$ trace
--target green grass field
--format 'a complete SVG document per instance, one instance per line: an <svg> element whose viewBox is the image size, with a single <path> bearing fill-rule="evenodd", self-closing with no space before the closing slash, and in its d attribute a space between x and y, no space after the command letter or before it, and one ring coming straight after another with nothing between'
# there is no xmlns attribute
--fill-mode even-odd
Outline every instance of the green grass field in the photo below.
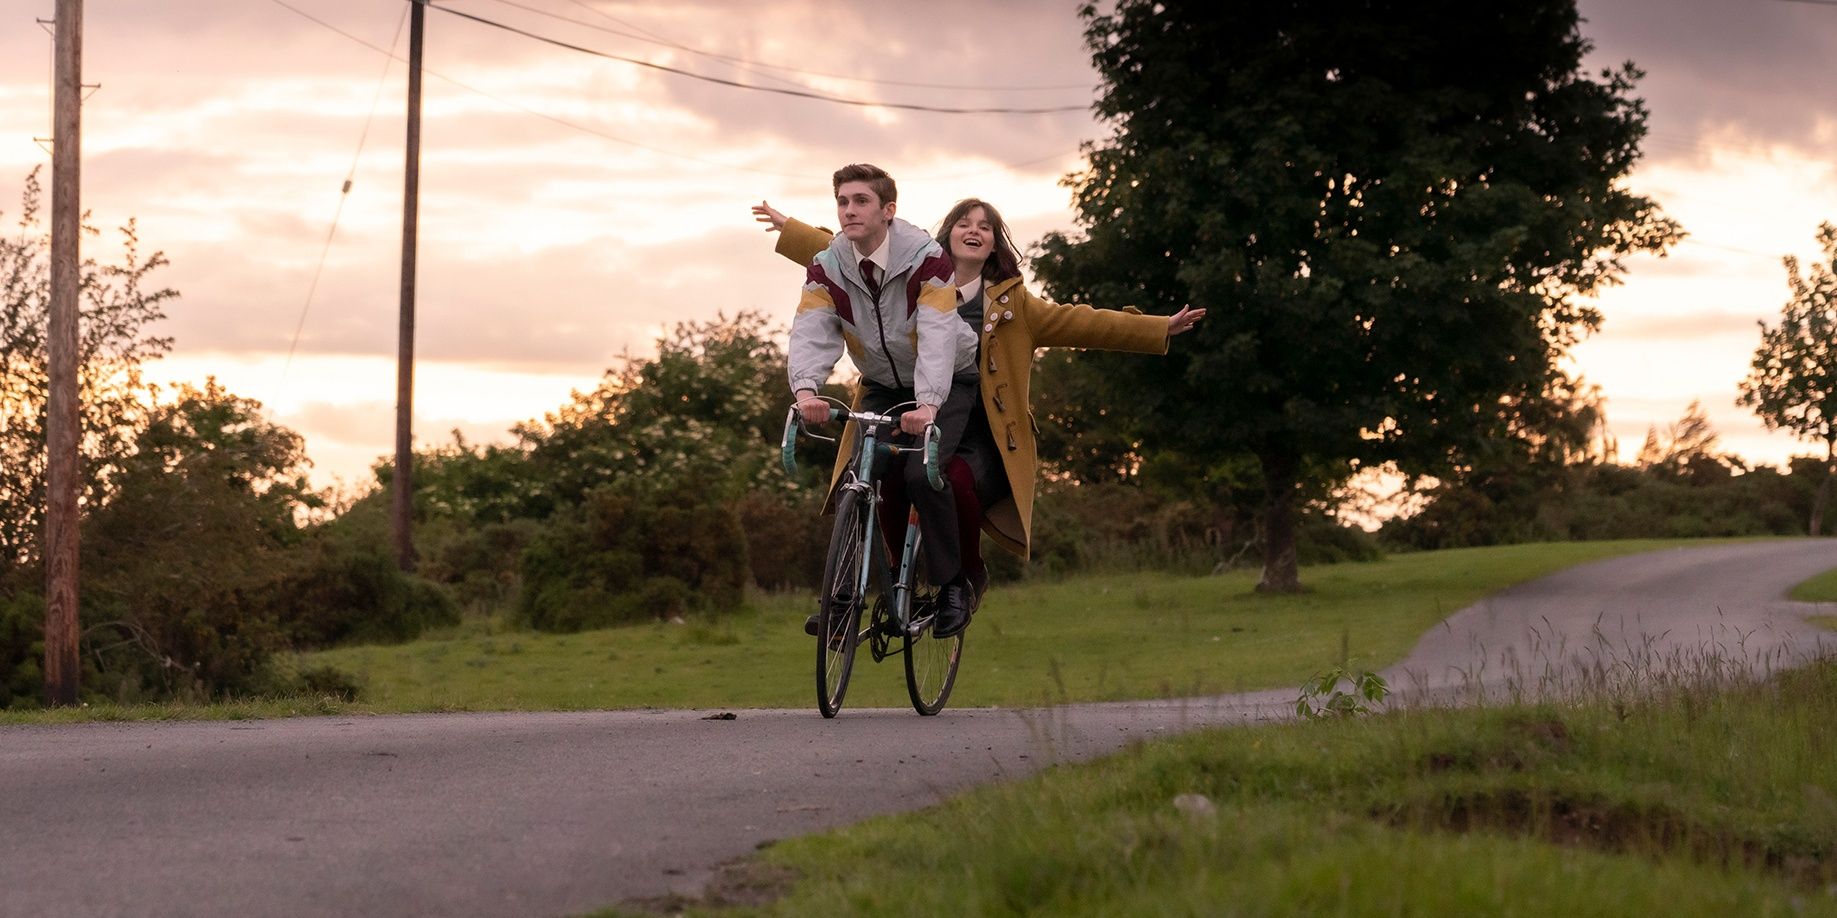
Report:
<svg viewBox="0 0 1837 918"><path fill-rule="evenodd" d="M1306 678L1340 661L1343 647L1351 666L1377 669L1401 658L1433 624L1488 593L1577 564L1633 552L1706 542L1676 540L1538 544L1393 555L1379 562L1304 568L1305 594L1273 597L1254 593L1255 570L1199 577L1155 573L1081 577L1000 586L990 592L970 631L952 706L1022 706L1069 701L1132 699L1297 686ZM799 594L754 596L746 610L724 618L557 635L506 630L482 619L402 645L352 647L302 655L284 662L297 667L332 665L356 677L363 691L354 705L309 698L221 705L109 707L59 711L0 712L0 723L139 718L242 718L304 713L594 709L650 707L723 708L813 706L813 644L800 627L814 600ZM898 658L876 665L865 654L858 662L847 702L850 707L907 705Z"/></svg>
<svg viewBox="0 0 1837 918"><path fill-rule="evenodd" d="M1681 543L1616 542L1533 545L1396 555L1379 562L1310 568L1303 573L1311 592L1293 596L1256 595L1253 570L1206 578L1141 573L1005 586L991 591L970 632L953 706L1028 705L1066 701L1127 699L1292 686L1340 660L1343 641L1352 665L1375 669L1401 658L1427 629L1457 609L1493 591L1581 562ZM725 619L632 627L565 636L515 632L336 650L305 656L301 665L334 665L359 677L365 706L379 711L800 706L812 704L813 643L800 629L812 601L805 595L757 597L748 611ZM850 689L850 706L906 705L898 659L876 665L863 656Z"/></svg>
<svg viewBox="0 0 1837 918"><path fill-rule="evenodd" d="M1210 731L1141 746L1114 757L966 793L941 806L781 843L716 877L709 902L645 902L651 910L697 914L1026 915L1830 915L1837 914L1837 738L1837 665L1825 664L1759 685L1704 686L1657 699L1605 698L1582 705L1404 712L1368 718Z"/></svg>

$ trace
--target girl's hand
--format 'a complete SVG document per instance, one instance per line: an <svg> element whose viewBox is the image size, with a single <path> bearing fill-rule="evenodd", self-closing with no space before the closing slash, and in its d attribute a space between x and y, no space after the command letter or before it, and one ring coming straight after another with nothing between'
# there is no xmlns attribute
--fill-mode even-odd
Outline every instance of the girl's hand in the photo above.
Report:
<svg viewBox="0 0 1837 918"><path fill-rule="evenodd" d="M1181 311L1169 317L1168 333L1170 337L1183 333L1192 329L1206 315L1206 308L1193 308L1189 306L1183 307Z"/></svg>
<svg viewBox="0 0 1837 918"><path fill-rule="evenodd" d="M751 210L758 222L769 224L763 229L767 232L773 232L782 230L787 220L786 216L770 206L768 202L763 200L758 204L753 206Z"/></svg>

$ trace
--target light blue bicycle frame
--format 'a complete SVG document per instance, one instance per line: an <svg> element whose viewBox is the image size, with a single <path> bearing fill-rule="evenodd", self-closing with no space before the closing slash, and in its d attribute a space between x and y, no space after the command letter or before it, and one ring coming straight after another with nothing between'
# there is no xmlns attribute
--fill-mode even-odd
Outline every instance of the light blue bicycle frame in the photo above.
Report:
<svg viewBox="0 0 1837 918"><path fill-rule="evenodd" d="M850 479L840 485L840 490L850 490L862 495L867 507L864 540L870 546L879 543L878 496L874 485L876 464L881 456L893 456L913 448L879 443L875 433L881 424L898 423L896 418L879 415L832 409L832 420L839 414L858 423L861 434L855 469ZM914 635L910 613L920 532L915 519L909 514L903 548L899 560L898 577L891 581L892 615L902 631ZM922 449L929 484L936 490L944 485L938 467L938 446L934 427L927 427ZM873 573L877 570L888 574L884 551L871 551L870 563L861 568L856 595L862 597L864 610ZM795 476L795 433L799 415L794 406L788 415L782 450L783 463L788 473ZM865 632L857 629L856 640Z"/></svg>

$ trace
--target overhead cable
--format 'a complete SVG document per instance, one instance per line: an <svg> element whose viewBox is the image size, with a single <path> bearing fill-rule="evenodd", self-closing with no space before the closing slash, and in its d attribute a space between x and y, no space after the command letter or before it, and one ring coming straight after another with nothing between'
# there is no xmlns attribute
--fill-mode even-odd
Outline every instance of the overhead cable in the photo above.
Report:
<svg viewBox="0 0 1837 918"><path fill-rule="evenodd" d="M708 159L645 144L618 136L523 105L425 67L426 74L500 104L568 128L606 140L666 157L719 168L778 177L806 179L810 173L768 169ZM270 1L334 33L396 61L404 61L391 49L386 49L319 19L283 0ZM1019 168L1063 157L1078 151L1072 150L1012 163L1004 163L993 169L939 176L913 176L911 180L950 180L967 178L1003 170Z"/></svg>
<svg viewBox="0 0 1837 918"><path fill-rule="evenodd" d="M697 80L740 89L784 95L843 105L886 108L944 114L1048 114L1089 110L1089 105L1058 106L1029 108L999 107L962 108L908 103L853 99L800 90L760 86L696 73L678 68L614 54L574 44L444 6L432 6L442 12L562 48Z"/></svg>
<svg viewBox="0 0 1837 918"><path fill-rule="evenodd" d="M375 91L369 113L360 134L350 169L343 181L335 210L290 343L281 378L283 386L289 374L295 353L329 254L345 203L352 189L356 173L369 132L377 111L391 64L395 58L393 50L400 39L402 28L408 17L408 11L404 9L391 40L390 49Z"/></svg>
<svg viewBox="0 0 1837 918"><path fill-rule="evenodd" d="M560 21L638 41L656 44L709 59L803 76L842 80L867 84L917 88L996 92L1024 92L1078 90L1090 91L1090 84L1014 85L974 85L891 80L828 72L807 70L755 61L751 59L698 49L643 31L578 0L569 1L635 31L625 31L565 16L513 0L491 0L497 3Z"/></svg>

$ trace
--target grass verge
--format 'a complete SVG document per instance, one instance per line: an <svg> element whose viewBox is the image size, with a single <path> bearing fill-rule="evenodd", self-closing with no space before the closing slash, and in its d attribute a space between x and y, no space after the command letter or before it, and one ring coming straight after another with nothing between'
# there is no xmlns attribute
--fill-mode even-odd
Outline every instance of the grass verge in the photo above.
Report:
<svg viewBox="0 0 1837 918"><path fill-rule="evenodd" d="M1413 915L1734 915L1837 914L1837 773L1837 666L1826 663L1763 684L1606 699L1582 705L1404 712L1369 718L1210 731L1134 748L1118 756L968 793L938 807L784 842L731 869L714 890L745 889L749 907L665 903L693 914Z"/></svg>
<svg viewBox="0 0 1837 918"><path fill-rule="evenodd" d="M1796 585L1789 593L1789 598L1804 602L1827 603L1837 603L1837 569L1833 569ZM1820 614L1808 616L1807 621L1827 629L1837 631L1837 615Z"/></svg>
<svg viewBox="0 0 1837 918"><path fill-rule="evenodd" d="M1377 562L1313 567L1302 572L1310 592L1287 596L1257 595L1255 570L1198 577L1151 573L1080 577L999 587L990 593L969 634L952 706L1005 706L1194 695L1293 686L1347 656L1351 666L1377 669L1401 658L1438 620L1494 591L1588 561L1655 549L1711 543L1701 540L1644 540L1523 545L1401 554ZM800 707L812 704L812 643L800 627L813 602L806 594L755 596L741 612L716 619L636 626L568 635L491 630L477 620L444 636L397 645L352 647L302 655L285 663L298 669L332 666L354 676L363 689L356 705L319 700L326 713L582 709ZM856 666L848 706L906 706L902 669L895 658L876 666L865 654ZM0 712L0 723L50 720L254 716L198 707L151 706L98 712ZM283 700L270 708L279 716L298 707Z"/></svg>
<svg viewBox="0 0 1837 918"><path fill-rule="evenodd" d="M1789 593L1791 599L1807 602L1837 602L1837 569L1833 569L1796 585Z"/></svg>

